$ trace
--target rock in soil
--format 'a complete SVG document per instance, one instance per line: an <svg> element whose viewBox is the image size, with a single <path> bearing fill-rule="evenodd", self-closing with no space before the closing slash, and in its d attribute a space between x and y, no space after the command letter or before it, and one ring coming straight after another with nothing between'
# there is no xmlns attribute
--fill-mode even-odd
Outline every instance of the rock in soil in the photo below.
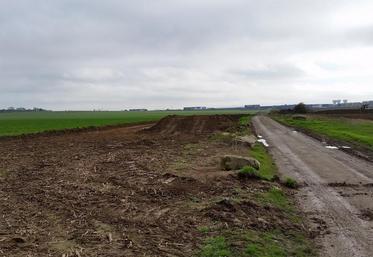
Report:
<svg viewBox="0 0 373 257"><path fill-rule="evenodd" d="M253 148L257 140L257 138L253 135L245 135L247 136L242 136L235 138L234 142L242 145L245 146L252 148Z"/></svg>
<svg viewBox="0 0 373 257"><path fill-rule="evenodd" d="M220 165L223 170L238 170L244 167L245 166L249 166L254 168L258 170L260 167L260 162L257 160L253 158L240 156L232 155L226 155L221 158L221 160Z"/></svg>

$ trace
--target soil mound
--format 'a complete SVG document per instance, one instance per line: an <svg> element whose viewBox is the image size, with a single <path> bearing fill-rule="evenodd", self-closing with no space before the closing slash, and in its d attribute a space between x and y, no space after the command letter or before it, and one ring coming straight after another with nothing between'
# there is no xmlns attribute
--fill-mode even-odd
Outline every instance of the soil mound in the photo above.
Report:
<svg viewBox="0 0 373 257"><path fill-rule="evenodd" d="M203 115L185 116L181 116L171 115L173 116L168 116L162 119L156 124L152 127L147 130L151 132L155 132L164 135L187 134L191 134L195 135L200 134L207 134L212 133L218 131L224 131L236 125L242 115Z"/></svg>

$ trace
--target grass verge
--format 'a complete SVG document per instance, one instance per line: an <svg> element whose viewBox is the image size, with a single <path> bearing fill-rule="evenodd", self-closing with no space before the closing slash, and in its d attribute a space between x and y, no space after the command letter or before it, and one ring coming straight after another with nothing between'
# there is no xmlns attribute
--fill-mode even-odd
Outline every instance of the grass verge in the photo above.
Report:
<svg viewBox="0 0 373 257"><path fill-rule="evenodd" d="M267 152L266 148L261 144L257 144L250 150L249 155L258 160L261 164L259 171L259 174L262 179L269 180L273 180L277 172L277 169L272 158Z"/></svg>
<svg viewBox="0 0 373 257"><path fill-rule="evenodd" d="M298 232L292 231L271 230L267 231L249 230L242 230L236 229L234 230L229 230L221 231L221 235L207 238L200 252L197 256L200 257L288 257L292 256L297 257L307 257L316 256L312 246L306 237L302 234Z"/></svg>
<svg viewBox="0 0 373 257"><path fill-rule="evenodd" d="M256 178L266 180L265 185L270 185L268 190L263 191L259 190L257 193L251 194L241 188L235 190L235 200L237 204L246 201L252 201L261 206L263 213L261 214L266 220L268 217L267 210L272 210L271 215L278 215L282 221L288 224L299 224L285 229L281 229L282 226L277 226L273 224L266 228L259 226L248 227L244 229L235 227L227 229L216 229L217 224L211 227L205 227L197 229L204 235L205 239L201 247L196 256L201 257L288 257L292 256L297 257L309 257L316 256L313 245L310 239L306 236L306 232L299 228L302 220L298 214L292 201L278 183L272 182L276 176L277 172L276 165L264 146L260 144L256 144L249 152L250 156L260 161L261 165L259 170L249 167L245 167L238 172L238 176L242 176L246 178Z"/></svg>
<svg viewBox="0 0 373 257"><path fill-rule="evenodd" d="M291 212L295 209L294 208L290 203L287 198L285 194L280 188L276 187L272 187L269 191L258 195L257 198L259 202L277 207L278 208L287 212Z"/></svg>
<svg viewBox="0 0 373 257"><path fill-rule="evenodd" d="M303 120L294 119L289 115L279 115L277 116L273 116L273 118L284 124L297 128L301 128L332 139L351 143L364 145L373 151L373 121L367 120L355 120L343 118L333 118L317 116L307 116L307 119Z"/></svg>

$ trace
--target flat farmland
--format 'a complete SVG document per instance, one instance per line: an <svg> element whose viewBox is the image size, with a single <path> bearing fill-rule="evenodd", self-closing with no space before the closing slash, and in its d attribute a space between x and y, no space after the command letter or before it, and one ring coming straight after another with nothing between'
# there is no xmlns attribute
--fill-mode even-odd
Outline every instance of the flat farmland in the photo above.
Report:
<svg viewBox="0 0 373 257"><path fill-rule="evenodd" d="M310 236L314 233L307 230L293 199L294 189L289 189L273 179L276 171L273 161L262 146L257 144L251 149L246 145L237 143L234 136L244 135L253 136L249 118L238 115L198 115L194 116L171 116L155 124L131 125L96 131L87 130L68 133L50 133L21 138L13 136L0 141L0 256L25 257L53 256L86 257L150 256L155 257L246 257L250 256L303 257L314 257L316 249ZM226 155L237 155L247 158L256 157L262 163L256 179L245 176L240 170L223 170L219 159Z"/></svg>
<svg viewBox="0 0 373 257"><path fill-rule="evenodd" d="M250 113L250 111L226 110L210 110L206 111L145 111L141 112L119 111L74 111L44 112L20 112L0 113L0 136L13 136L17 135L39 133L39 132L60 130L80 128L95 127L147 122L156 121L166 116L175 114L180 115L200 115L227 114Z"/></svg>

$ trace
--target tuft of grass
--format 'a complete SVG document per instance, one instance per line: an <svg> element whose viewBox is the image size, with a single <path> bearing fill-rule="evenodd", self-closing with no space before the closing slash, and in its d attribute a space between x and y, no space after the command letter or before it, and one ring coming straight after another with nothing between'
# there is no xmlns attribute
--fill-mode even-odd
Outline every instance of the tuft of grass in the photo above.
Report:
<svg viewBox="0 0 373 257"><path fill-rule="evenodd" d="M259 171L254 168L249 166L244 166L238 173L238 177L240 178L244 178L259 179L261 178Z"/></svg>
<svg viewBox="0 0 373 257"><path fill-rule="evenodd" d="M250 128L250 126L252 115L248 115L240 118L238 125L238 130L236 131L237 135L244 135L248 133L251 133Z"/></svg>
<svg viewBox="0 0 373 257"><path fill-rule="evenodd" d="M286 249L282 246L273 232L265 232L267 233L262 233L259 238L256 234L255 240L252 236L254 234L248 235L248 240L252 241L247 245L245 252L244 252L246 256L255 257L285 257L287 256Z"/></svg>
<svg viewBox="0 0 373 257"><path fill-rule="evenodd" d="M288 231L285 235L285 233L279 230L273 230L265 232L252 231L248 232L246 238L249 242L242 256L253 257L282 257L295 256L299 257L316 256L309 241L301 234L297 232L293 231Z"/></svg>
<svg viewBox="0 0 373 257"><path fill-rule="evenodd" d="M197 230L202 233L206 233L210 232L210 228L206 226L200 226L202 227L198 227Z"/></svg>
<svg viewBox="0 0 373 257"><path fill-rule="evenodd" d="M203 246L199 256L202 257L227 257L232 256L232 253L226 241L225 237L221 236L216 236L218 237L212 237L207 239L205 242L204 246Z"/></svg>
<svg viewBox="0 0 373 257"><path fill-rule="evenodd" d="M293 209L285 194L280 188L276 187L271 187L268 191L259 195L258 196L258 200L263 203L272 205L280 209L287 211L292 211Z"/></svg>
<svg viewBox="0 0 373 257"><path fill-rule="evenodd" d="M290 256L303 257L309 257L316 256L311 242L306 238L302 232L292 230L284 231L276 229L267 231L262 231L251 229L247 230L243 229L230 229L228 230L220 231L220 236L213 237L206 239L202 248L197 256L202 257L221 257L225 256L244 257L286 257Z"/></svg>
<svg viewBox="0 0 373 257"><path fill-rule="evenodd" d="M251 116L244 116L242 117L241 117L239 121L239 125L244 126L249 126L249 125L251 121Z"/></svg>
<svg viewBox="0 0 373 257"><path fill-rule="evenodd" d="M259 171L260 176L262 179L270 181L274 179L277 172L277 169L272 158L268 153L266 148L263 145L259 144L255 144L255 146L250 150L249 155L258 160L261 164Z"/></svg>
<svg viewBox="0 0 373 257"><path fill-rule="evenodd" d="M296 180L289 177L287 177L284 182L284 185L289 188L294 189L298 188L299 186Z"/></svg>

